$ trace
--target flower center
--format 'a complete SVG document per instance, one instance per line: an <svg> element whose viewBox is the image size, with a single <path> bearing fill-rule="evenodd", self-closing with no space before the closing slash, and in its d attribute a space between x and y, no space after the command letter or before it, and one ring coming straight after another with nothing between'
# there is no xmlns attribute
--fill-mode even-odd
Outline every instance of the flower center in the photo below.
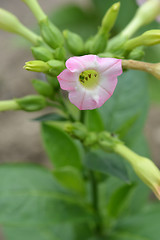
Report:
<svg viewBox="0 0 160 240"><path fill-rule="evenodd" d="M99 73L97 71L93 70L87 70L83 72L79 75L79 80L82 85L86 88L91 89L97 86L99 82Z"/></svg>

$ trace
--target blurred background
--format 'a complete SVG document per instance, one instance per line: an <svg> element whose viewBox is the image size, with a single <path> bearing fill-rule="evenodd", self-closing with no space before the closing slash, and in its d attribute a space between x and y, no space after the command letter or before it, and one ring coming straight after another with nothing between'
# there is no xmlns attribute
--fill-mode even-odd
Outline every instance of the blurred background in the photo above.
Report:
<svg viewBox="0 0 160 240"><path fill-rule="evenodd" d="M37 162L43 164L49 164L45 153L43 150L40 137L40 131L39 124L31 120L43 114L39 112L29 113L18 111L16 112L6 112L0 113L0 162ZM29 49L30 45L20 37L1 31L0 32L0 100L4 100L21 97L26 95L35 93L32 87L30 80L39 76L35 73L29 72L23 69L25 62L33 59L31 52ZM95 33L102 17L108 7L115 1L111 0L38 0L45 12L50 13L50 17L56 25L62 29L68 28L73 31L80 33L85 38ZM145 133L151 152L151 156L154 161L160 165L160 81L148 75L150 98L150 103L151 103L145 128ZM0 0L0 8L3 8L13 13L21 20L23 24L33 29L37 30L35 19L24 3L19 0L10 1ZM137 8L136 1L134 0L121 0L122 5L118 20L112 34L120 31L129 21L133 16ZM160 62L160 46L156 46L148 49L145 57L146 61L153 62ZM140 30L141 32L147 29L156 28L160 28L159 24L155 22Z"/></svg>

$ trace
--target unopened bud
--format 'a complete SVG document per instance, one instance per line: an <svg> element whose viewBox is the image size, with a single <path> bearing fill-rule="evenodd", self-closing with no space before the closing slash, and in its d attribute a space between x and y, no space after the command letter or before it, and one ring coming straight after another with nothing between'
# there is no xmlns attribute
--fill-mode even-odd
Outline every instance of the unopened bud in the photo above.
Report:
<svg viewBox="0 0 160 240"><path fill-rule="evenodd" d="M50 98L54 96L54 93L52 87L47 83L37 79L33 79L32 82L32 84L37 92L41 95L46 96L44 97L48 97Z"/></svg>
<svg viewBox="0 0 160 240"><path fill-rule="evenodd" d="M45 62L46 62L52 59L53 57L53 55L51 51L47 48L42 46L37 46L39 47L33 47L31 48L32 52L33 55L36 60L41 60Z"/></svg>
<svg viewBox="0 0 160 240"><path fill-rule="evenodd" d="M104 151L109 152L113 152L115 147L115 145L120 144L118 143L123 143L116 137L114 137L110 134L112 133L106 132L103 132L99 133L98 137L98 141L99 145Z"/></svg>
<svg viewBox="0 0 160 240"><path fill-rule="evenodd" d="M41 34L44 40L51 48L55 49L59 47L62 47L64 42L63 36L60 30L53 24L47 19L49 18L46 18L44 19L39 22L40 26Z"/></svg>
<svg viewBox="0 0 160 240"><path fill-rule="evenodd" d="M24 68L29 71L39 72L48 73L50 69L50 67L48 63L43 61L37 60L32 61L26 62Z"/></svg>
<svg viewBox="0 0 160 240"><path fill-rule="evenodd" d="M81 123L79 122L75 122L77 123L68 123L68 125L66 125L66 132L67 132L74 137L80 139L82 141L86 138L88 131L86 127Z"/></svg>
<svg viewBox="0 0 160 240"><path fill-rule="evenodd" d="M53 54L54 55L54 59L59 60L60 60L64 61L66 58L66 49L65 51L64 47L59 47L61 48L56 48Z"/></svg>
<svg viewBox="0 0 160 240"><path fill-rule="evenodd" d="M19 110L20 110L20 107L15 100L2 100L4 101L0 101L0 112L3 111Z"/></svg>
<svg viewBox="0 0 160 240"><path fill-rule="evenodd" d="M143 47L139 47L134 49L133 49L130 53L128 57L130 59L137 60L141 60L143 57L145 53L144 52Z"/></svg>
<svg viewBox="0 0 160 240"><path fill-rule="evenodd" d="M86 137L84 141L84 145L88 147L91 146L95 145L96 143L97 145L97 133L93 132L89 132Z"/></svg>
<svg viewBox="0 0 160 240"><path fill-rule="evenodd" d="M19 105L22 110L30 112L35 111L41 110L41 109L45 108L47 104L45 98L43 96L35 95L30 95L19 99L15 99L16 103Z"/></svg>
<svg viewBox="0 0 160 240"><path fill-rule="evenodd" d="M107 33L111 32L110 31L113 27L117 18L119 12L120 6L120 2L116 2L118 3L113 4L108 10L102 20L102 25L101 23L100 31L101 31L107 34Z"/></svg>
<svg viewBox="0 0 160 240"><path fill-rule="evenodd" d="M152 161L144 157L142 157L135 153L123 144L117 144L114 149L116 153L123 157L125 159L131 164L135 172L144 183L150 187L160 201L160 172L159 170Z"/></svg>
<svg viewBox="0 0 160 240"><path fill-rule="evenodd" d="M53 76L57 76L64 70L65 66L64 62L63 61L55 60L51 60L47 62L41 61L39 60L36 60L32 61L26 62L24 68L29 71L40 72L41 72L53 75Z"/></svg>
<svg viewBox="0 0 160 240"><path fill-rule="evenodd" d="M103 52L105 50L107 43L107 39L106 34L102 33L97 33L95 36L87 40L87 42L85 44L85 51L86 53L97 54Z"/></svg>
<svg viewBox="0 0 160 240"><path fill-rule="evenodd" d="M124 49L128 51L129 51L139 46L151 46L157 44L159 44L160 42L160 30L151 30L147 31L141 35L137 37L127 41L125 45L124 44Z"/></svg>
<svg viewBox="0 0 160 240"><path fill-rule="evenodd" d="M141 27L148 24L154 20L160 13L160 1L158 0L149 0L151 1L147 1L140 7L139 7L133 19L132 20L122 32L121 34L129 38Z"/></svg>
<svg viewBox="0 0 160 240"><path fill-rule="evenodd" d="M64 30L66 31L63 31L63 34L66 41L67 46L70 52L74 55L79 55L83 54L84 50L84 44L83 40L79 35L68 30Z"/></svg>
<svg viewBox="0 0 160 240"><path fill-rule="evenodd" d="M51 60L47 62L50 67L49 72L48 73L54 76L58 76L65 68L65 65L63 61L57 60Z"/></svg>

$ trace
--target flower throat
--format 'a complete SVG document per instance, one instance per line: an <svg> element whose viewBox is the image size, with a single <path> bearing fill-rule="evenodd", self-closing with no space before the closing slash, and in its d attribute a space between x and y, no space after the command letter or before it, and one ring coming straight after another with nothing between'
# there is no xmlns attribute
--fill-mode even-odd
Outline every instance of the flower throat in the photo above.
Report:
<svg viewBox="0 0 160 240"><path fill-rule="evenodd" d="M97 71L93 70L85 70L87 71L83 71L79 76L79 80L82 85L86 88L91 89L97 86L99 82L99 75Z"/></svg>

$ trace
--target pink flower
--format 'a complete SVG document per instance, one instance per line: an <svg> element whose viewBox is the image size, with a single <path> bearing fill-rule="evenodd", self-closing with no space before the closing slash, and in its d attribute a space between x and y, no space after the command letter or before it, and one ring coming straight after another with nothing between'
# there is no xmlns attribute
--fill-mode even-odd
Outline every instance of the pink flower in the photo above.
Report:
<svg viewBox="0 0 160 240"><path fill-rule="evenodd" d="M147 0L136 0L138 5L140 6L145 3ZM156 18L157 22L160 22L160 15ZM151 1L151 0L150 0ZM153 0L152 1L153 1ZM160 1L160 0L159 0Z"/></svg>
<svg viewBox="0 0 160 240"><path fill-rule="evenodd" d="M93 109L101 107L112 95L117 84L117 76L122 75L122 65L120 59L110 58L100 58L95 55L86 55L78 57L73 57L69 58L66 62L66 69L57 76L60 86L63 90L67 90L69 93L69 100L76 106L81 110Z"/></svg>

